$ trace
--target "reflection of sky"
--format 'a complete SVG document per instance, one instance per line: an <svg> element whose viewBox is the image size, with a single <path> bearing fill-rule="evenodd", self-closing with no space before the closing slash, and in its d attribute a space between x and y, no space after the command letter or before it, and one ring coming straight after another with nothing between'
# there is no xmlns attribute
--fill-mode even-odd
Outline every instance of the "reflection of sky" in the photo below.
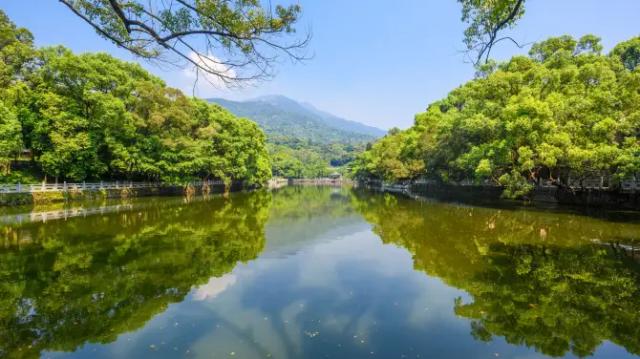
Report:
<svg viewBox="0 0 640 359"><path fill-rule="evenodd" d="M227 274L220 277L211 277L207 284L201 286L196 289L193 294L193 299L197 301L207 300L211 300L215 298L229 287L236 283L237 277L233 274Z"/></svg>
<svg viewBox="0 0 640 359"><path fill-rule="evenodd" d="M284 247L287 255L267 255L248 263L239 264L232 272L196 288L184 302L171 305L139 331L121 335L116 342L106 345L86 345L69 357L106 357L271 358L440 358L447 357L470 358L536 358L543 357L532 349L509 345L501 337L487 343L474 340L470 334L469 320L455 316L453 309L455 297L467 298L464 292L447 286L438 279L413 270L413 260L407 250L391 245L383 245L366 222L355 216L329 230L304 232L297 245L273 247L276 254ZM596 353L603 357L616 358L624 356L625 350L605 342ZM285 233L288 228L298 228L285 221L267 234Z"/></svg>

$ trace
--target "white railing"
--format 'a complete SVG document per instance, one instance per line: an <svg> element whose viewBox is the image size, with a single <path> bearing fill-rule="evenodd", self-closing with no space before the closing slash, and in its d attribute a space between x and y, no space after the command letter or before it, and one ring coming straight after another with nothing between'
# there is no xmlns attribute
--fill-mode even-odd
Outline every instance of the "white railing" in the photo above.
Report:
<svg viewBox="0 0 640 359"><path fill-rule="evenodd" d="M610 179L605 177L587 177L589 178L577 179L570 179L568 182L568 187L574 190L598 190L607 191L615 188L623 192L640 192L640 179L628 179L620 181L618 186L612 187ZM451 182L450 185L465 186L497 186L499 185L486 181L482 183L477 183L470 180L465 180L458 182ZM550 180L545 180L535 184L538 188L557 188L557 184ZM421 185L432 184L438 184L438 182L422 178L419 178L411 182L414 184Z"/></svg>
<svg viewBox="0 0 640 359"><path fill-rule="evenodd" d="M126 181L104 182L93 182L71 183L64 182L60 183L19 184L0 184L0 193L24 193L47 192L89 191L95 191L113 189L126 189L153 188L175 186L186 186L190 185L196 187L208 185L222 185L225 183L220 180L211 180L205 181L190 182L182 184L171 184L156 182L132 182Z"/></svg>
<svg viewBox="0 0 640 359"><path fill-rule="evenodd" d="M16 214L0 216L0 223L9 224L19 224L33 222L46 222L50 220L66 219L76 217L86 217L95 214L103 214L128 210L135 208L130 204L119 204L112 206L105 206L93 208L80 208L64 209L48 211L27 213Z"/></svg>

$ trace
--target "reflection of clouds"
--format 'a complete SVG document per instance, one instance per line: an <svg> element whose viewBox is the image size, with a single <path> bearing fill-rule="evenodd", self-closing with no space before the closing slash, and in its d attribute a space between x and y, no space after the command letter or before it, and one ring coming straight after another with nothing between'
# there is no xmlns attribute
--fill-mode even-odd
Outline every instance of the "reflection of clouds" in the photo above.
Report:
<svg viewBox="0 0 640 359"><path fill-rule="evenodd" d="M371 275L378 274L386 278L403 276L414 273L411 255L405 250L393 245L383 245L368 229L362 230L338 237L331 241L321 242L301 253L304 257L302 266L299 273L299 286L308 288L312 287L321 288L337 288L336 293L341 296L340 300L348 300L352 295L350 288L340 288L343 278L341 278L338 270L339 266L350 266L354 268L366 268L372 271Z"/></svg>
<svg viewBox="0 0 640 359"><path fill-rule="evenodd" d="M432 328L436 326L441 327L445 325L465 330L468 326L468 321L451 314L454 310L454 302L452 298L460 297L464 300L469 300L469 295L464 291L448 286L440 279L426 276L417 272L414 281L414 285L421 288L410 307L408 321L415 328Z"/></svg>
<svg viewBox="0 0 640 359"><path fill-rule="evenodd" d="M223 292L229 287L236 283L237 279L235 275L231 274L226 274L221 277L212 277L207 284L201 286L196 289L193 296L195 301L201 301L216 298L219 294Z"/></svg>

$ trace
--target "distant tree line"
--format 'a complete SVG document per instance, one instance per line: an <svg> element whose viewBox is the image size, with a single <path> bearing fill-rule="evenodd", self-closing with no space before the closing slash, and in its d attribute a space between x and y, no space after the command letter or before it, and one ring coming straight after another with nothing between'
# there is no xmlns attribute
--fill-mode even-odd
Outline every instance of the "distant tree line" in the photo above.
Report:
<svg viewBox="0 0 640 359"><path fill-rule="evenodd" d="M325 177L337 171L340 173L347 172L353 160L356 158L357 154L363 152L366 143L362 142L352 144L340 142L326 143L318 143L303 139L280 136L272 136L268 141L267 146L269 150L272 166L272 172L274 176L290 178L316 178Z"/></svg>
<svg viewBox="0 0 640 359"><path fill-rule="evenodd" d="M248 120L237 118L219 106L188 97L178 90L167 87L160 79L150 74L138 65L121 61L103 53L77 55L62 47L35 48L33 44L33 37L28 30L16 27L4 13L0 12L0 170L4 181L21 180L20 173L10 173L17 158L27 159L35 173L50 179L65 180L112 179L182 181L194 178L215 178L227 181L242 180L252 183L261 183L271 177L270 163L263 133L256 124Z"/></svg>
<svg viewBox="0 0 640 359"><path fill-rule="evenodd" d="M478 67L477 78L452 91L446 98L430 105L425 112L417 115L414 126L405 131L395 130L377 142L358 158L354 171L358 176L379 178L391 181L425 177L447 182L468 179L502 185L506 197L517 197L528 193L536 182L546 180L562 186L570 176L574 179L605 176L615 182L640 173L640 57L640 36L620 43L607 55L603 55L599 37L588 35L577 40L569 36L555 37L533 45L528 56L516 56L503 63L489 62Z"/></svg>

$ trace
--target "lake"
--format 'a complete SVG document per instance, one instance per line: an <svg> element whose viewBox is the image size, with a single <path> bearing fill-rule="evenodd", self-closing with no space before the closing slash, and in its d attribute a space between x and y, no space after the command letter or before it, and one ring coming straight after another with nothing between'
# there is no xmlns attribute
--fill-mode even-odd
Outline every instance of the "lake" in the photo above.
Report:
<svg viewBox="0 0 640 359"><path fill-rule="evenodd" d="M640 356L640 222L634 214L611 215L519 207L486 207L405 198L341 188L317 187L287 187L273 192L261 191L206 198L153 198L28 209L5 209L0 212L0 357L23 358L496 358L579 357L616 358Z"/></svg>

